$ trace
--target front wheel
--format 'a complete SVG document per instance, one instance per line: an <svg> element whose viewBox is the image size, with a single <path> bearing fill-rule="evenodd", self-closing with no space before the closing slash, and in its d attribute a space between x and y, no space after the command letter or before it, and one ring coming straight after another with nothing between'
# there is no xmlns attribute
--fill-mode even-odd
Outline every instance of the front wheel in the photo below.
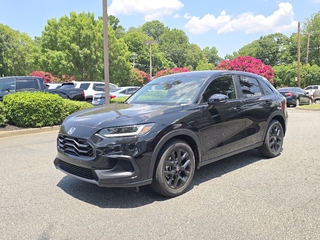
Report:
<svg viewBox="0 0 320 240"><path fill-rule="evenodd" d="M283 128L280 122L276 120L272 120L268 128L263 145L258 149L261 155L271 158L279 155L282 149L284 133Z"/></svg>
<svg viewBox="0 0 320 240"><path fill-rule="evenodd" d="M168 197L173 197L177 196L181 194L187 189L191 182L193 178L195 170L195 158L192 148L185 142L177 139L169 142L162 149L159 154L160 158L156 167L156 169L153 182L152 182L151 186L153 190L162 195Z"/></svg>
<svg viewBox="0 0 320 240"><path fill-rule="evenodd" d="M296 102L295 106L297 107L300 106L300 101L297 97Z"/></svg>

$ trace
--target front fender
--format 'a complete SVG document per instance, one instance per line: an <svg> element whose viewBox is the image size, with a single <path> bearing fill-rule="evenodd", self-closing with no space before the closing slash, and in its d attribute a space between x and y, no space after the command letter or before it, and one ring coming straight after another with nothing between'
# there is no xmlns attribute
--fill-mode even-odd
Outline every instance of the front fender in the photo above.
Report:
<svg viewBox="0 0 320 240"><path fill-rule="evenodd" d="M148 178L153 178L154 171L156 166L158 155L163 146L171 139L176 138L180 138L187 137L191 138L194 142L196 146L197 155L199 158L199 162L201 162L201 152L199 149L201 145L200 141L197 135L192 131L188 129L176 129L178 130L174 130L163 136L156 146L152 154L151 160L149 168Z"/></svg>

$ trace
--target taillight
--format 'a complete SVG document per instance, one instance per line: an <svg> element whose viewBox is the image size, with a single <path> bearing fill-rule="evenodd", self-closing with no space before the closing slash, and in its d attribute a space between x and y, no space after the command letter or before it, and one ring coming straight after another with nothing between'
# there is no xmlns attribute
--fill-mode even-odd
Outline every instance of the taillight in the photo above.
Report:
<svg viewBox="0 0 320 240"><path fill-rule="evenodd" d="M110 99L113 99L117 97L114 95L110 95Z"/></svg>
<svg viewBox="0 0 320 240"><path fill-rule="evenodd" d="M294 93L291 92L284 94L289 97L294 95L292 94Z"/></svg>

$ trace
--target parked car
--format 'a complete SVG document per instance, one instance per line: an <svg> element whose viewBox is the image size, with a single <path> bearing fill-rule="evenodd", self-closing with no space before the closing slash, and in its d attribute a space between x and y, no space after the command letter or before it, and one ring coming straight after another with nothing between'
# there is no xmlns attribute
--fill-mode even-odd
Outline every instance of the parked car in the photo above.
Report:
<svg viewBox="0 0 320 240"><path fill-rule="evenodd" d="M68 82L66 83L61 83L61 85L56 87L55 89L47 89L47 92L53 93L57 94L63 98L78 101L84 101L85 99L85 94L83 89L79 88L75 88L75 86L72 82Z"/></svg>
<svg viewBox="0 0 320 240"><path fill-rule="evenodd" d="M251 149L257 149L265 157L275 157L281 154L285 134L287 127L287 113L286 100L264 77L250 73L224 70L216 71L198 71L169 75L156 78L144 86L129 98L125 103L105 105L78 112L66 118L62 124L57 139L57 155L54 162L56 168L78 179L104 187L137 187L150 184L153 189L160 194L169 197L173 197L183 193L189 188L196 170L205 165Z"/></svg>
<svg viewBox="0 0 320 240"><path fill-rule="evenodd" d="M320 104L320 89L318 89L314 91L313 94L313 100L315 104Z"/></svg>
<svg viewBox="0 0 320 240"><path fill-rule="evenodd" d="M278 90L282 95L286 97L287 105L287 107L293 106L295 107L301 105L309 105L313 103L312 97L304 90L298 87L285 87L283 88L279 88Z"/></svg>
<svg viewBox="0 0 320 240"><path fill-rule="evenodd" d="M43 78L39 77L31 76L13 76L9 77L4 77L0 78L0 100L2 100L4 95L18 91L28 91L32 92L35 91L48 92L53 94L57 94L63 98L73 100L77 100L84 101L84 91L81 89L75 89L72 83L64 83L60 86L54 89L49 89L44 82ZM67 85L72 84L72 86L64 87L65 84Z"/></svg>
<svg viewBox="0 0 320 240"><path fill-rule="evenodd" d="M320 85L311 85L306 87L305 86L304 90L309 93L310 96L312 97L315 90L320 89Z"/></svg>
<svg viewBox="0 0 320 240"><path fill-rule="evenodd" d="M47 89L55 89L61 86L63 84L61 83L45 83Z"/></svg>
<svg viewBox="0 0 320 240"><path fill-rule="evenodd" d="M120 87L110 90L110 99L113 99L119 97L129 97L138 90L140 89L140 87L134 86L129 86L127 87ZM92 105L100 105L105 104L105 92L97 92L93 97Z"/></svg>
<svg viewBox="0 0 320 240"><path fill-rule="evenodd" d="M44 83L43 78L39 77L29 76L11 76L9 77L0 77L0 101L2 101L5 95L19 91L29 91L31 92L36 91L40 91L44 92L46 89L46 87Z"/></svg>
<svg viewBox="0 0 320 240"><path fill-rule="evenodd" d="M81 88L84 90L85 94L85 99L86 101L91 103L93 99L94 94L100 92L104 91L105 87L105 82L101 82L85 81L74 81L73 83L75 84L75 88ZM109 84L109 90L119 87L117 85L110 83Z"/></svg>

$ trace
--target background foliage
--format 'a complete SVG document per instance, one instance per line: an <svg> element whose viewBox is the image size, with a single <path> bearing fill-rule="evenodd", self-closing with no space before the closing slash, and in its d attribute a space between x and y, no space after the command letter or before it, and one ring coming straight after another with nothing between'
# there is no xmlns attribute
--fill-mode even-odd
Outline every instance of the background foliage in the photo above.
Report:
<svg viewBox="0 0 320 240"><path fill-rule="evenodd" d="M218 55L217 49L213 46L207 46L202 49L194 43L190 43L188 37L182 29L171 29L158 20L151 21L139 26L126 29L122 27L118 18L109 15L109 47L110 81L120 86L145 84L148 80L146 76L150 71L150 53L152 53L152 76L157 76L163 74L158 72L167 72L167 69L184 68L192 70L205 70L225 67L226 61L236 61L241 57L249 57L260 60L264 66L270 66L274 72L273 82L277 86L297 86L297 50L298 38L297 33L292 33L290 37L280 33L270 34L259 38L244 46L237 51L222 57ZM54 18L48 20L41 35L32 39L27 34L16 31L7 26L0 24L0 76L39 74L45 74L46 81L90 80L97 81L104 81L103 40L103 22L102 17L97 17L92 13L80 13L73 12L58 19ZM314 14L302 24L301 35L301 87L313 84L319 84L320 48L320 12ZM145 43L150 40L156 40L156 44L149 45ZM249 67L244 67L243 70L247 71ZM270 79L271 70L267 78ZM228 65L229 69L235 67Z"/></svg>

